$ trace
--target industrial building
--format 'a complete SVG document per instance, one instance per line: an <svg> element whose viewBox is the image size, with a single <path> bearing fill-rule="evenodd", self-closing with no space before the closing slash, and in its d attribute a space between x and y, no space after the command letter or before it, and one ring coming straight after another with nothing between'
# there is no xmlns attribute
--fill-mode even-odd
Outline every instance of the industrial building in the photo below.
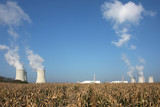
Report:
<svg viewBox="0 0 160 107"><path fill-rule="evenodd" d="M90 84L93 83L102 83L100 81L96 81L95 78L95 72L94 75L94 80L92 81L87 80L79 83L85 84L90 83Z"/></svg>

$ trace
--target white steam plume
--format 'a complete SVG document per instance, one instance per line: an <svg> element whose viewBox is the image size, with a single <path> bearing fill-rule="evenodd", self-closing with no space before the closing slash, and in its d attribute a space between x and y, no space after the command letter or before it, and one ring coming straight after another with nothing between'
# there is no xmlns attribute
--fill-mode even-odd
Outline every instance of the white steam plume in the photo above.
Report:
<svg viewBox="0 0 160 107"><path fill-rule="evenodd" d="M0 45L0 50L9 50L9 47L5 45Z"/></svg>
<svg viewBox="0 0 160 107"><path fill-rule="evenodd" d="M143 76L144 67L145 61L144 59L140 57L139 60L139 61L141 65L137 65L134 67L132 66L129 60L125 54L122 54L122 59L126 64L129 68L129 71L126 73L131 77L133 77L134 70L138 70L137 71L139 75L139 76Z"/></svg>
<svg viewBox="0 0 160 107"><path fill-rule="evenodd" d="M126 64L129 68L129 71L126 73L130 76L128 77L133 77L134 70L135 68L131 66L131 64L129 60L125 54L122 54L122 59Z"/></svg>
<svg viewBox="0 0 160 107"><path fill-rule="evenodd" d="M31 22L31 21L28 15L25 13L24 12L22 8L18 6L16 2L9 1L8 0L6 4L0 4L0 24L4 25L13 26L11 25L16 26L20 26L18 25L22 24L22 21L26 21Z"/></svg>
<svg viewBox="0 0 160 107"><path fill-rule="evenodd" d="M21 62L20 63L20 58L18 54L18 47L15 47L15 49L11 49L7 46L3 45L0 45L0 50L7 50L7 53L5 55L6 60L9 64L17 69L23 69L23 66Z"/></svg>
<svg viewBox="0 0 160 107"><path fill-rule="evenodd" d="M27 22L31 23L30 17L26 14L20 6L18 6L16 2L8 1L7 0L6 4L0 4L0 24L3 25L7 26L9 27L8 32L10 36L14 38L15 41L16 39L18 36L18 35L15 30L14 28L17 26L21 25L23 22L23 21L27 21Z"/></svg>
<svg viewBox="0 0 160 107"><path fill-rule="evenodd" d="M134 45L130 45L130 49L132 50L136 50L136 46Z"/></svg>
<svg viewBox="0 0 160 107"><path fill-rule="evenodd" d="M38 70L44 70L44 66L42 64L44 61L44 59L37 54L33 54L35 53L31 50L27 48L26 51L26 52L28 56L29 64L33 69L37 71Z"/></svg>
<svg viewBox="0 0 160 107"><path fill-rule="evenodd" d="M140 65L136 65L136 69L137 69L139 75L142 76L143 76L143 74L144 66L142 65L138 66Z"/></svg>
<svg viewBox="0 0 160 107"><path fill-rule="evenodd" d="M145 64L145 59L141 58L140 56L139 58L139 62L143 64Z"/></svg>
<svg viewBox="0 0 160 107"><path fill-rule="evenodd" d="M8 29L8 34L14 38L14 40L17 40L15 39L19 37L18 33L16 33L14 29L11 27Z"/></svg>
<svg viewBox="0 0 160 107"><path fill-rule="evenodd" d="M137 69L139 75L142 76L143 76L144 67L145 61L143 58L139 57L139 63L140 61L141 65L136 65L136 69Z"/></svg>
<svg viewBox="0 0 160 107"><path fill-rule="evenodd" d="M112 43L118 47L125 46L127 46L128 41L130 40L132 35L128 33L129 28L130 26L135 24L139 22L142 17L142 13L146 13L146 15L154 16L155 14L155 12L149 11L149 12L145 10L141 4L136 5L136 4L130 1L128 3L124 4L117 0L113 0L113 2L105 2L102 6L103 18L107 19L112 21L114 25L113 27L119 38L119 40L117 41L112 41ZM134 49L135 50L136 48L133 44L133 46L131 45L130 49Z"/></svg>

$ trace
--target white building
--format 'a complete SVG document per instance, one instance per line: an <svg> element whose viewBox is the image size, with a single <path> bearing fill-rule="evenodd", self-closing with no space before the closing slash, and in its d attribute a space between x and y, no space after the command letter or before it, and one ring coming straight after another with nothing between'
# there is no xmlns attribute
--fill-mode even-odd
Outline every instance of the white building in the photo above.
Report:
<svg viewBox="0 0 160 107"><path fill-rule="evenodd" d="M112 83L128 83L128 81L111 81L113 82L109 82Z"/></svg>
<svg viewBox="0 0 160 107"><path fill-rule="evenodd" d="M100 81L82 81L84 82L79 82L82 83L100 83Z"/></svg>
<svg viewBox="0 0 160 107"><path fill-rule="evenodd" d="M92 81L87 80L79 83L85 84L98 83L102 83L100 81L96 81L95 78L95 72L94 75L94 80Z"/></svg>
<svg viewBox="0 0 160 107"><path fill-rule="evenodd" d="M122 81L113 81L109 83L128 83L128 81L124 81L124 76L122 74Z"/></svg>

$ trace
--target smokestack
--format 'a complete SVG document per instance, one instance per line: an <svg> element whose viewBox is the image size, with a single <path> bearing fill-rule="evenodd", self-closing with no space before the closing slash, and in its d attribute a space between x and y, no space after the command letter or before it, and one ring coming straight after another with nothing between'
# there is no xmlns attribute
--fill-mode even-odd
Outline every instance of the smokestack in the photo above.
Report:
<svg viewBox="0 0 160 107"><path fill-rule="evenodd" d="M124 81L124 76L122 74L122 84Z"/></svg>
<svg viewBox="0 0 160 107"><path fill-rule="evenodd" d="M24 69L16 69L16 76L15 80L18 80L25 81L24 76L24 71L25 73Z"/></svg>
<svg viewBox="0 0 160 107"><path fill-rule="evenodd" d="M136 83L136 81L134 77L131 77L131 83Z"/></svg>
<svg viewBox="0 0 160 107"><path fill-rule="evenodd" d="M139 76L138 83L145 83L145 79L144 76Z"/></svg>
<svg viewBox="0 0 160 107"><path fill-rule="evenodd" d="M45 83L46 82L45 77L45 70L38 70L37 73L37 78L36 83Z"/></svg>
<svg viewBox="0 0 160 107"><path fill-rule="evenodd" d="M94 74L94 84L95 82L95 72Z"/></svg>
<svg viewBox="0 0 160 107"><path fill-rule="evenodd" d="M148 79L148 83L154 83L153 76L149 76Z"/></svg>

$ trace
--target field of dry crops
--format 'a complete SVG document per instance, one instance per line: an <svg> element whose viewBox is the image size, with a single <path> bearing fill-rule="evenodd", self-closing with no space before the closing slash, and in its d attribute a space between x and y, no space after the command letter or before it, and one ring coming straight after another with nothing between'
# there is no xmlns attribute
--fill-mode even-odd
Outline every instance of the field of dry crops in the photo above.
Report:
<svg viewBox="0 0 160 107"><path fill-rule="evenodd" d="M26 107L32 107L49 106L58 107L56 106L63 107L89 107L105 107L112 106L110 107L121 106L142 106L146 107L148 106L159 107L160 105L160 83L148 84L111 84L107 83L101 84L66 84L61 83L33 84L26 84L6 83L2 83L1 81L0 86L0 106L11 106L15 107L19 106Z"/></svg>

